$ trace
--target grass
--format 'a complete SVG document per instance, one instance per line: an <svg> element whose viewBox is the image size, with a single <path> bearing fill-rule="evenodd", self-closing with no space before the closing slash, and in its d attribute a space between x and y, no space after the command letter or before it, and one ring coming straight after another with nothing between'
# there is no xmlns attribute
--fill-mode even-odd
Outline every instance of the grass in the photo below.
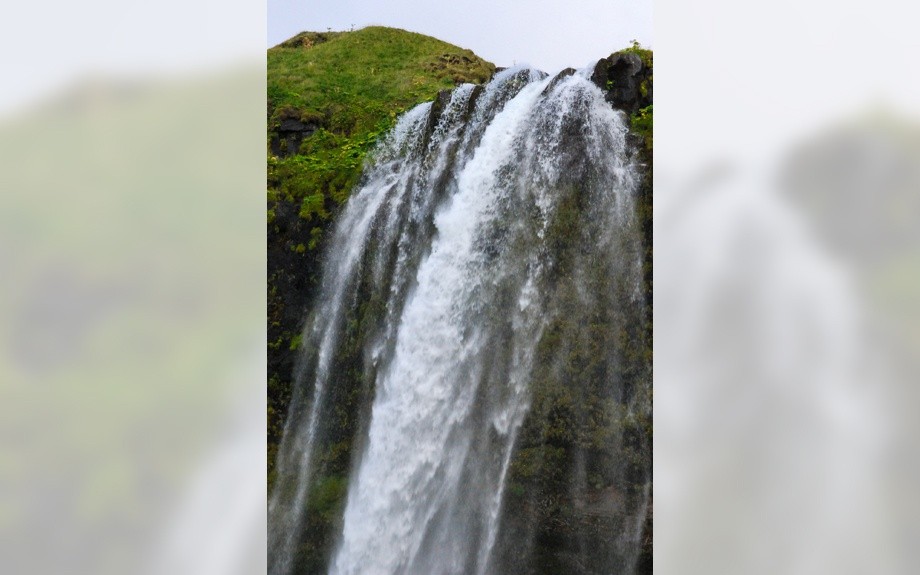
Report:
<svg viewBox="0 0 920 575"><path fill-rule="evenodd" d="M630 117L632 132L636 134L641 138L642 144L647 154L650 156L653 146L653 105L648 106L640 109Z"/></svg>
<svg viewBox="0 0 920 575"><path fill-rule="evenodd" d="M470 51L421 34L386 27L369 27L352 32L304 32L268 50L267 74L269 140L284 118L295 118L318 125L319 129L303 142L299 154L286 158L275 158L269 153L269 188L286 198L299 200L312 196L311 205L344 202L359 175L365 154L381 134L393 124L397 115L421 102L433 99L438 92L464 82L483 83L491 77L495 67ZM303 216L322 215L321 210L306 209ZM318 195L325 201L317 203Z"/></svg>
<svg viewBox="0 0 920 575"><path fill-rule="evenodd" d="M652 50L642 47L638 41L633 40L630 47L617 51L620 53L633 53L639 56L645 66L652 68L653 66L653 54Z"/></svg>
<svg viewBox="0 0 920 575"><path fill-rule="evenodd" d="M433 98L440 91L462 82L482 83L492 75L494 66L478 57L472 52L424 35L386 27L369 27L353 32L325 33L302 33L268 51L268 100L274 121L285 108L295 108L309 118L320 119L331 132L341 135L373 130L381 119L389 117L421 101Z"/></svg>

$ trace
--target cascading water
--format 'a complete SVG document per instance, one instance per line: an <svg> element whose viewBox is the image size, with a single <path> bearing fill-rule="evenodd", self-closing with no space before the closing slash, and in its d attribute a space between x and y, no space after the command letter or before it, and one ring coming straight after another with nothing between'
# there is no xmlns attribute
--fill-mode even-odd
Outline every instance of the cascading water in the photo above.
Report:
<svg viewBox="0 0 920 575"><path fill-rule="evenodd" d="M650 376L647 287L643 279L643 241L636 211L638 176L630 156L624 115L612 109L584 71L552 78L529 68L503 70L485 87L466 85L406 113L374 154L373 161L339 219L326 259L322 290L305 333L298 380L278 460L278 476L270 504L270 572L276 575L327 571L332 574L627 573L635 571L650 498Z"/></svg>

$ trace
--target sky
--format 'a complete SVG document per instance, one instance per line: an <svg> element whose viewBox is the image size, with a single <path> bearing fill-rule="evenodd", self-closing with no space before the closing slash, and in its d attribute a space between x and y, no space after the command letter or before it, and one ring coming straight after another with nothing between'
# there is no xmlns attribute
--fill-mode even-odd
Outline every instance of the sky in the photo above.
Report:
<svg viewBox="0 0 920 575"><path fill-rule="evenodd" d="M159 75L181 73L203 74L243 63L260 62L264 57L266 7L262 0L223 2L216 0L159 0L155 2L126 2L122 0L84 0L77 2L62 0L36 0L11 4L5 17L0 19L0 63L6 79L0 86L0 118L44 98L58 94L86 78L127 77L151 78Z"/></svg>
<svg viewBox="0 0 920 575"><path fill-rule="evenodd" d="M499 66L526 63L550 73L569 67L583 67L637 40L644 46L652 47L652 0L530 0L470 0L459 2L396 0L385 3L373 0L328 0L321 2L306 2L302 0L268 0L268 45L273 46L302 31L346 30L371 25L384 25L426 34L468 49Z"/></svg>

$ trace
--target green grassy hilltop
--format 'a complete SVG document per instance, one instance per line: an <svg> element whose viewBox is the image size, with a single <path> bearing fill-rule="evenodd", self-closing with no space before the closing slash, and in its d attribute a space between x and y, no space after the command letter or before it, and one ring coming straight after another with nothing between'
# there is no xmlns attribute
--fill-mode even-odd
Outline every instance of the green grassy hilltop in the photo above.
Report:
<svg viewBox="0 0 920 575"><path fill-rule="evenodd" d="M438 92L464 82L483 83L491 77L496 67L472 52L424 35L386 27L369 27L352 32L302 32L268 51L268 119L269 139L278 138L286 119L300 122L311 130L294 154L269 154L269 201L278 196L304 201L305 216L325 216L329 202L342 203L359 175L364 155L377 136L391 126L398 114L417 104L434 98Z"/></svg>
<svg viewBox="0 0 920 575"><path fill-rule="evenodd" d="M354 32L302 33L268 51L268 91L270 115L275 115L289 106L328 123L331 131L342 133L372 129L382 118L389 117L419 102L433 98L438 91L462 82L482 82L491 77L495 67L470 51L424 35L386 27L369 27Z"/></svg>

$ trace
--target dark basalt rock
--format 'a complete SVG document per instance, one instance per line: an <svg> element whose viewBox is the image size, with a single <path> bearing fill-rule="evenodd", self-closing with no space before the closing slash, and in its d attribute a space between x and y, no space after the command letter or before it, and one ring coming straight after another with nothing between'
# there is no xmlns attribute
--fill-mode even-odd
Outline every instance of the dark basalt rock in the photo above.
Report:
<svg viewBox="0 0 920 575"><path fill-rule="evenodd" d="M312 231L320 222L311 222L299 217L300 203L283 199L271 204L275 216L268 226L267 273L271 287L268 304L269 325L267 339L271 342L298 334L303 327L304 311L311 300L319 282L318 250L298 251L296 246L310 244ZM294 355L287 349L288 339L281 348L269 350L268 367L270 373L292 374ZM313 273L305 272L310 269Z"/></svg>
<svg viewBox="0 0 920 575"><path fill-rule="evenodd" d="M561 71L554 77L543 91L541 95L545 95L551 92L558 84L560 82L567 77L572 75L577 71L573 68L569 67Z"/></svg>
<svg viewBox="0 0 920 575"><path fill-rule="evenodd" d="M639 110L652 104L652 69L646 65L638 54L630 52L617 52L606 58L602 59L596 64L591 80L603 90L606 95L605 99L612 104L614 108L622 110L628 114L633 114Z"/></svg>
<svg viewBox="0 0 920 575"><path fill-rule="evenodd" d="M277 129L273 131L270 144L272 153L279 157L285 157L297 154L304 139L310 137L319 127L318 123L304 121L298 117L288 115L280 117L280 124Z"/></svg>
<svg viewBox="0 0 920 575"><path fill-rule="evenodd" d="M472 115L479 97L483 93L484 89L482 85L476 85L473 89L466 108L465 113L464 121L468 120Z"/></svg>
<svg viewBox="0 0 920 575"><path fill-rule="evenodd" d="M632 148L636 149L640 148L643 144L642 137L635 133L631 132L626 135L627 144Z"/></svg>
<svg viewBox="0 0 920 575"><path fill-rule="evenodd" d="M421 144L423 149L428 146L432 135L445 108L449 105L452 95L452 90L440 90L429 111L424 130L424 136Z"/></svg>

